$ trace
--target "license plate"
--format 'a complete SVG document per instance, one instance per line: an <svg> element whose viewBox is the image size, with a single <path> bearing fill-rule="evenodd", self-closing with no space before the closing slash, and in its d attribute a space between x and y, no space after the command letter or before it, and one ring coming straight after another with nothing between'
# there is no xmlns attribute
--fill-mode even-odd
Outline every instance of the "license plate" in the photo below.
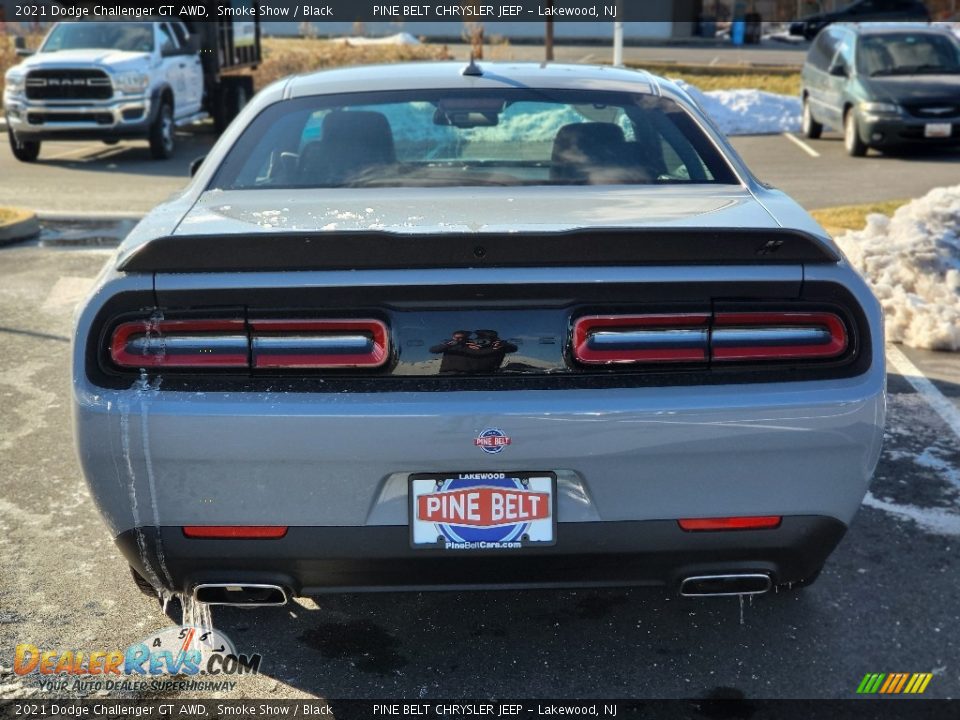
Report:
<svg viewBox="0 0 960 720"><path fill-rule="evenodd" d="M552 545L556 540L556 475L551 472L461 472L463 473L415 474L410 476L410 541L413 548L467 551L511 550L524 547Z"/></svg>
<svg viewBox="0 0 960 720"><path fill-rule="evenodd" d="M932 138L949 138L952 134L952 124L948 123L927 123L925 126L925 137Z"/></svg>

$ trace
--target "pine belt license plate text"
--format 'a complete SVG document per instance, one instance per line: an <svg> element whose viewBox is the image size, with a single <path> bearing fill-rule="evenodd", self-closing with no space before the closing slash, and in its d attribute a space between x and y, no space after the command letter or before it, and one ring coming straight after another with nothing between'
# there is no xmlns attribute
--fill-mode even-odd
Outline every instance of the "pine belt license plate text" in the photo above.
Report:
<svg viewBox="0 0 960 720"><path fill-rule="evenodd" d="M556 475L551 472L465 472L436 474L415 474L410 476L410 535L412 548L469 551L510 550L523 547L553 545L556 540Z"/></svg>
<svg viewBox="0 0 960 720"><path fill-rule="evenodd" d="M925 126L925 137L930 138L949 138L952 133L952 124L948 123L927 123Z"/></svg>

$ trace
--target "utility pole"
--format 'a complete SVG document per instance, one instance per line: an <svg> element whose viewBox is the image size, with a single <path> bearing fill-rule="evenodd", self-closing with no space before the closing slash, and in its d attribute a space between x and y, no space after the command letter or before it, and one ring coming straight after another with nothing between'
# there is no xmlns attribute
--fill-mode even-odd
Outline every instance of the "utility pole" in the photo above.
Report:
<svg viewBox="0 0 960 720"><path fill-rule="evenodd" d="M552 14L550 14L553 8L553 0L546 0L546 7L548 14L548 18L545 24L545 59L548 63L554 60L554 23Z"/></svg>
<svg viewBox="0 0 960 720"><path fill-rule="evenodd" d="M623 22L619 19L614 23L613 54L613 65L617 67L623 66ZM623 5L622 0L617 0L617 18L622 17Z"/></svg>

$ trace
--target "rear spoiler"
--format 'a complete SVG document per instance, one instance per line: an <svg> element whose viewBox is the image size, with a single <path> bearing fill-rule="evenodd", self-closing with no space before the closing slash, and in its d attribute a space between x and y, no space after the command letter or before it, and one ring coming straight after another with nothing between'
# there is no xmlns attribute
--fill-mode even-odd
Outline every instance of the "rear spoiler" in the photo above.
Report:
<svg viewBox="0 0 960 720"><path fill-rule="evenodd" d="M407 234L381 231L324 231L305 233L268 233L166 236L149 241L121 259L118 269L127 272L194 272L332 270L492 267L760 264L838 263L840 257L825 241L807 233L791 229L733 228L600 228L553 232Z"/></svg>

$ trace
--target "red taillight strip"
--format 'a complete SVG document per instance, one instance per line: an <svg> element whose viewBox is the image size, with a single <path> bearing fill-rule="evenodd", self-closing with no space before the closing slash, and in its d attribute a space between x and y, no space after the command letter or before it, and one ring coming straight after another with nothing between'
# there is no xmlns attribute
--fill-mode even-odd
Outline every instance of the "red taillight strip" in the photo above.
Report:
<svg viewBox="0 0 960 720"><path fill-rule="evenodd" d="M250 539L275 539L284 537L288 530L288 526L182 526L183 534L189 538Z"/></svg>
<svg viewBox="0 0 960 720"><path fill-rule="evenodd" d="M705 313L676 313L672 314L657 314L610 316L587 316L576 319L573 328L573 355L578 362L586 364L640 363L645 362L704 362L707 358L708 326L710 315ZM622 346L616 349L603 349L604 344Z"/></svg>
<svg viewBox="0 0 960 720"><path fill-rule="evenodd" d="M389 358L389 343L387 326L382 321L371 319L346 319L324 320L271 319L251 321L252 335L252 362L254 368L315 368L319 369L340 368L373 368L383 366ZM357 337L369 338L368 348L356 353Z"/></svg>
<svg viewBox="0 0 960 720"><path fill-rule="evenodd" d="M680 528L686 531L711 531L757 529L770 529L779 527L782 521L782 516L744 516L740 517L708 518L681 519L677 521Z"/></svg>
<svg viewBox="0 0 960 720"><path fill-rule="evenodd" d="M838 357L846 351L849 341L845 324L837 314L828 312L721 312L714 315L714 327L711 339L711 356L716 361L736 361L790 359L826 359ZM742 328L743 332L725 334L727 329Z"/></svg>
<svg viewBox="0 0 960 720"><path fill-rule="evenodd" d="M244 320L222 320L188 320L136 321L123 323L116 327L111 338L110 350L111 358L117 366L130 368L153 367L248 367L247 337ZM138 353L131 352L131 345L141 336L148 339L153 335L157 336L156 348L147 343L143 348L151 352ZM235 347L224 353L224 339L231 336L236 339ZM208 333L212 342L205 348L203 340ZM184 351L183 345L195 345L191 352ZM175 350L180 345L180 352L167 352L168 347Z"/></svg>

